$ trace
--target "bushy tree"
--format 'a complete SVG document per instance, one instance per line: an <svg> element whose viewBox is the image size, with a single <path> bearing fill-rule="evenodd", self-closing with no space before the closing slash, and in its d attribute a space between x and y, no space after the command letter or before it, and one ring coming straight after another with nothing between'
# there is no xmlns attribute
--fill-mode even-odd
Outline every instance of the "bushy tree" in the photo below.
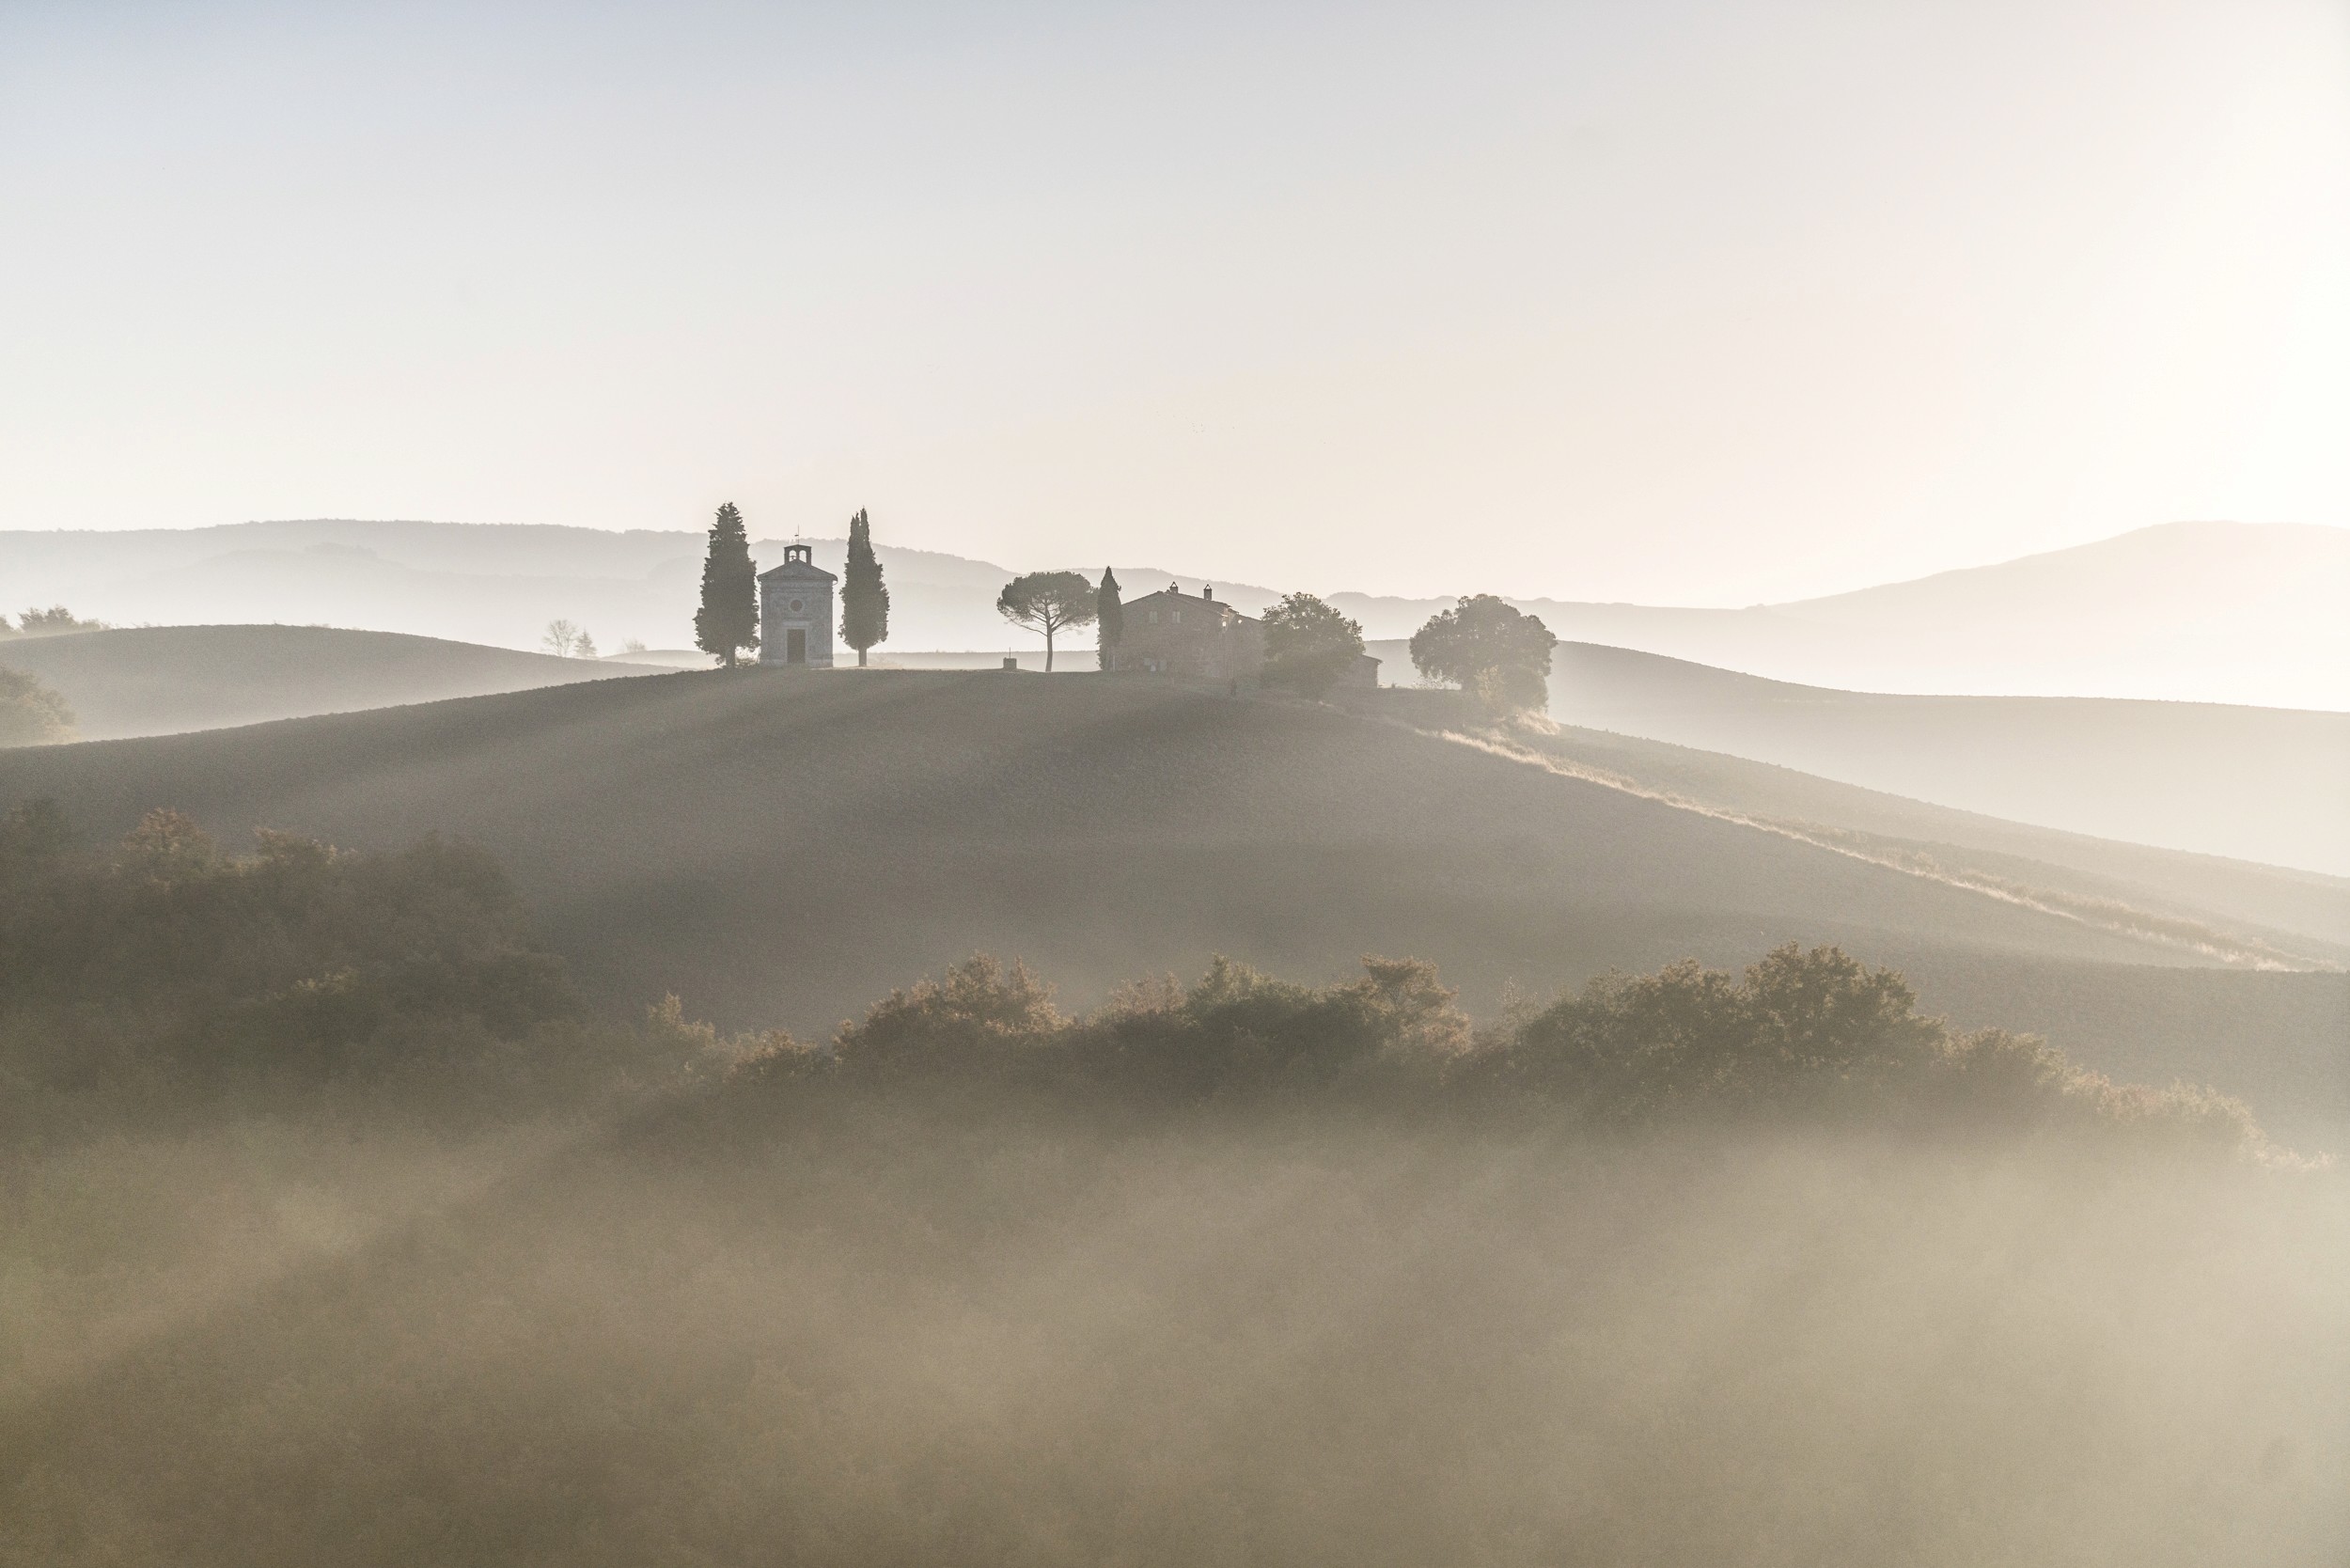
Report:
<svg viewBox="0 0 2350 1568"><path fill-rule="evenodd" d="M586 634L574 623L566 619L556 619L547 624L541 639L541 648L554 656L567 658L579 654Z"/></svg>
<svg viewBox="0 0 2350 1568"><path fill-rule="evenodd" d="M1817 1101L1823 1092L1877 1091L1928 1064L1943 1033L1939 1023L1916 1013L1914 995L1897 972L1865 967L1837 948L1803 949L1791 944L1775 950L1737 978L1683 960L1649 976L1604 978L1525 1022L1510 1049L1512 1070L1527 1082L1582 1105L1605 1120L1643 1120L1678 1105L1773 1103L1796 1094Z"/></svg>
<svg viewBox="0 0 2350 1568"><path fill-rule="evenodd" d="M59 693L44 685L29 674L0 666L0 747L55 744L74 739L74 715Z"/></svg>
<svg viewBox="0 0 2350 1568"><path fill-rule="evenodd" d="M1016 960L1008 969L992 956L979 955L948 969L944 980L899 990L872 1007L862 1021L842 1027L833 1053L842 1072L864 1077L931 1077L974 1072L1002 1072L1020 1057L1054 1046L1066 1022L1053 1003L1053 990Z"/></svg>
<svg viewBox="0 0 2350 1568"><path fill-rule="evenodd" d="M1014 624L1043 635L1046 644L1048 672L1053 668L1056 633L1095 623L1100 609L1096 587L1074 571L1031 572L1014 579L1002 589L997 602L998 612Z"/></svg>
<svg viewBox="0 0 2350 1568"><path fill-rule="evenodd" d="M859 667L868 666L868 650L888 638L889 592L884 582L882 569L872 548L868 515L861 508L850 524L841 604L841 636L847 645L856 650Z"/></svg>
<svg viewBox="0 0 2350 1568"><path fill-rule="evenodd" d="M1111 569L1106 567L1097 589L1098 663L1100 669L1106 671L1114 668L1116 650L1122 638L1123 616L1121 590Z"/></svg>
<svg viewBox="0 0 2350 1568"><path fill-rule="evenodd" d="M1424 677L1454 683L1498 711L1539 710L1546 706L1552 651L1558 640L1539 618L1524 613L1491 594L1461 598L1457 605L1432 618L1411 637L1409 649L1415 666Z"/></svg>
<svg viewBox="0 0 2350 1568"><path fill-rule="evenodd" d="M1269 609L1263 619L1265 666L1262 680L1269 685L1284 686L1318 698L1345 674L1365 651L1360 624L1316 596L1293 591Z"/></svg>
<svg viewBox="0 0 2350 1568"><path fill-rule="evenodd" d="M736 667L740 653L759 646L756 571L749 554L744 524L737 508L730 501L719 508L709 534L708 552L702 575L700 605L695 619L696 647L718 658L726 668Z"/></svg>

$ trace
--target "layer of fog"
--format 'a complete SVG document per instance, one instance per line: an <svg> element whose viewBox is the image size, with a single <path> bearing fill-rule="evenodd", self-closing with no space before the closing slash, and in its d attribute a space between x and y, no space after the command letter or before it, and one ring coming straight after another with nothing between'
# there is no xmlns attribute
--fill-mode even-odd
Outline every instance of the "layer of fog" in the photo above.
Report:
<svg viewBox="0 0 2350 1568"><path fill-rule="evenodd" d="M2350 1199L2338 1173L2036 1148L1901 1148L1863 1136L1684 1131L1636 1140L1281 1110L1102 1118L940 1098L854 1096L733 1119L696 1109L584 1142L580 1126L463 1138L362 1121L242 1121L214 1132L124 1135L22 1159L9 1170L0 1280L7 1353L0 1562L1038 1562L2338 1563L2350 1540Z"/></svg>

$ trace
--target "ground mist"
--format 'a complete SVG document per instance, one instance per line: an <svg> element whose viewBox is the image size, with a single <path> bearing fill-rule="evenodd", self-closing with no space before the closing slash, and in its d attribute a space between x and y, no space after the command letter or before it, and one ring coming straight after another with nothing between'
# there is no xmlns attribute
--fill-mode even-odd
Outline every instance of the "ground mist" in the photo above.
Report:
<svg viewBox="0 0 2350 1568"><path fill-rule="evenodd" d="M2 1278L10 1327L0 1562L2332 1562L2348 1542L2350 1204L2335 1174L2039 1148L1904 1145L1856 1132L1669 1131L1573 1137L1341 1111L1214 1107L1111 1125L1062 1104L854 1090L744 1126L689 1105L617 1132L542 1125L460 1140L261 1123L93 1146L19 1175Z"/></svg>
<svg viewBox="0 0 2350 1568"><path fill-rule="evenodd" d="M2112 1085L2029 1039L1924 1019L1901 978L1827 949L1781 949L1738 976L1680 964L1473 1022L1424 964L1371 960L1358 981L1299 987L1222 962L1194 984L1143 983L1077 1018L1024 969L979 959L887 996L826 1044L718 1033L666 1003L625 1029L579 1017L490 864L455 849L354 857L283 840L240 861L162 818L109 855L81 855L25 816L1 913L47 956L0 981L0 1564L1412 1563L2340 1563L2350 1529L2350 1186L2337 1168L2272 1147L2241 1105L2196 1090Z"/></svg>

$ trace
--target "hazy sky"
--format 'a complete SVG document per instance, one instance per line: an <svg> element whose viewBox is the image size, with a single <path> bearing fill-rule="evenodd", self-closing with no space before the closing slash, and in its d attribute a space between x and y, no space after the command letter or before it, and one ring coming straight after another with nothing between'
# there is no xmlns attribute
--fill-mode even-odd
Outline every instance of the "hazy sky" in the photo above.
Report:
<svg viewBox="0 0 2350 1568"><path fill-rule="evenodd" d="M0 527L176 525L320 514L685 527L733 497L760 533L832 532L863 505L884 539L1032 566L1136 559L1278 586L1736 604L1832 590L2195 517L2350 523L2350 8L2336 0L1893 0L1349 7L1295 4L376 5L4 1L0 46Z"/></svg>

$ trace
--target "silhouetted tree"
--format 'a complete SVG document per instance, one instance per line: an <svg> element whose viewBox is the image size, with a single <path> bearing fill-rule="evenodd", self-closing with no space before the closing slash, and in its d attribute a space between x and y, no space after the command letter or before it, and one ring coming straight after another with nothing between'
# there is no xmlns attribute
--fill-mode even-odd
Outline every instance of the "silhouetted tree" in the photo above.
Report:
<svg viewBox="0 0 2350 1568"><path fill-rule="evenodd" d="M1112 570L1106 567L1097 590L1098 656L1099 667L1106 672L1114 667L1116 647L1122 638L1123 615L1121 591Z"/></svg>
<svg viewBox="0 0 2350 1568"><path fill-rule="evenodd" d="M1291 592L1263 616L1264 682L1318 697L1342 677L1365 650L1359 623L1314 595Z"/></svg>
<svg viewBox="0 0 2350 1568"><path fill-rule="evenodd" d="M577 625L565 619L557 619L548 623L541 639L542 648L554 656L567 658L574 655L585 635Z"/></svg>
<svg viewBox="0 0 2350 1568"><path fill-rule="evenodd" d="M844 642L857 651L859 667L867 666L870 648L887 639L889 595L883 579L883 572L872 548L867 513L862 509L851 519L841 601L841 635Z"/></svg>
<svg viewBox="0 0 2350 1568"><path fill-rule="evenodd" d="M736 668L739 652L759 646L756 575L743 519L737 508L729 502L719 508L709 536L709 546L702 577L700 605L695 619L696 647L720 659L725 667Z"/></svg>
<svg viewBox="0 0 2350 1568"><path fill-rule="evenodd" d="M1497 709L1538 710L1546 705L1546 682L1557 639L1539 618L1524 613L1490 594L1461 598L1457 605L1432 618L1409 640L1412 661L1423 676L1455 683Z"/></svg>
<svg viewBox="0 0 2350 1568"><path fill-rule="evenodd" d="M997 604L998 612L1013 623L1042 634L1046 641L1048 673L1053 667L1055 635L1058 631L1093 624L1098 615L1098 598L1095 587L1076 572L1063 571L1028 573L1014 579L1000 592Z"/></svg>

